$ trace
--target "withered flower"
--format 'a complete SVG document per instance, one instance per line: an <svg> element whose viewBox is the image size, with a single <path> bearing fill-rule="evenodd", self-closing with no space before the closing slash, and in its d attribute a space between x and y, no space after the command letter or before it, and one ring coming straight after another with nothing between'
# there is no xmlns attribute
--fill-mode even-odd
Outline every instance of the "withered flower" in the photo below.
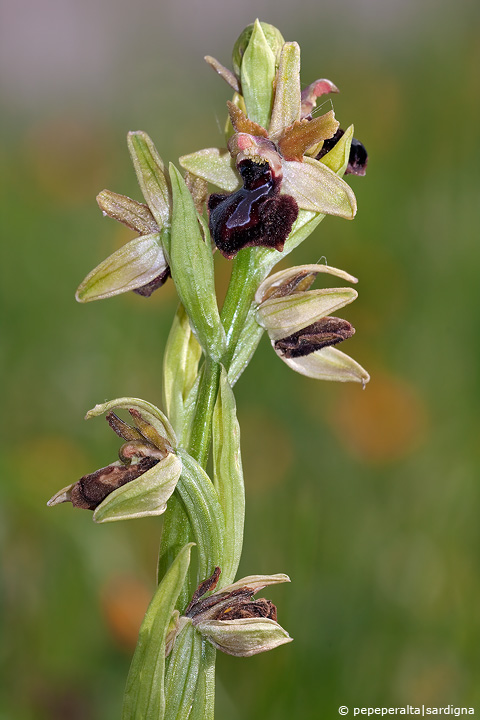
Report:
<svg viewBox="0 0 480 720"><path fill-rule="evenodd" d="M173 647L174 639L189 621L216 648L228 654L238 656L249 656L272 649L282 644L291 642L292 638L288 634L277 622L277 613L275 605L270 601L263 598L255 599L254 595L266 586L290 581L287 575L281 574L266 576L248 576L204 598L205 594L215 589L220 576L220 568L216 567L211 577L201 583L195 592L183 616L177 618L176 628L172 630L167 646L169 650Z"/></svg>
<svg viewBox="0 0 480 720"><path fill-rule="evenodd" d="M174 435L166 419L157 408L141 401L128 397L98 406L87 414L87 418L106 412L106 420L115 433L125 441L119 451L119 460L82 477L79 481L62 489L49 500L47 505L51 506L70 501L74 507L95 511L93 518L97 523L164 513L168 499L173 492L181 472L181 461L174 452ZM112 408L127 408L133 420L132 426L113 413Z"/></svg>
<svg viewBox="0 0 480 720"><path fill-rule="evenodd" d="M309 289L319 273L327 273L356 284L357 279L341 270L324 265L305 265L287 269L268 277L259 287L255 297L257 304L257 322L266 329L276 353L286 364L299 373L318 379L367 383L370 376L359 364L333 346L351 337L355 331L350 322L330 315L355 300L357 292L350 288L337 288Z"/></svg>

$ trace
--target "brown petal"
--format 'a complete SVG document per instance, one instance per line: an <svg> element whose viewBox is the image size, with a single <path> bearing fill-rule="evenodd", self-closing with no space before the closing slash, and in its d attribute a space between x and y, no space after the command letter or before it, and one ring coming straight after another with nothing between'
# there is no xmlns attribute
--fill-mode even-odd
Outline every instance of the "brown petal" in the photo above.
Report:
<svg viewBox="0 0 480 720"><path fill-rule="evenodd" d="M306 150L322 141L333 137L340 124L335 119L333 109L325 114L310 120L303 119L295 123L286 129L278 141L278 147L281 153L286 160L294 160L301 161Z"/></svg>
<svg viewBox="0 0 480 720"><path fill-rule="evenodd" d="M355 333L355 329L348 321L334 317L325 317L309 326L275 342L275 350L279 351L285 357L289 358L302 357L310 354L325 347L335 345L350 337Z"/></svg>
<svg viewBox="0 0 480 720"><path fill-rule="evenodd" d="M227 101L227 105L234 132L245 133L255 136L263 137L267 138L268 136L267 131L258 124L249 119L241 109L236 105L233 102Z"/></svg>

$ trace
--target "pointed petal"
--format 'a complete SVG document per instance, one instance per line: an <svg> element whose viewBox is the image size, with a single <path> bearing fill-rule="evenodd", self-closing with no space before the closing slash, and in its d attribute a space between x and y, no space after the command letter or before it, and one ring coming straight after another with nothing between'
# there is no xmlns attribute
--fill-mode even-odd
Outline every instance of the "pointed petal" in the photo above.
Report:
<svg viewBox="0 0 480 720"><path fill-rule="evenodd" d="M129 242L111 255L88 274L78 288L75 297L78 302L87 302L111 297L132 290L139 288L149 283L167 270L168 266L163 249L160 233L141 236Z"/></svg>
<svg viewBox="0 0 480 720"><path fill-rule="evenodd" d="M239 83L237 78L235 74L230 70L224 66L217 60L213 57L208 55L203 58L227 83L235 92L239 93L241 92Z"/></svg>
<svg viewBox="0 0 480 720"><path fill-rule="evenodd" d="M180 165L186 170L202 178L223 190L230 192L237 190L241 185L240 179L235 169L235 165L230 154L227 149L212 148L208 148L180 157L179 160Z"/></svg>
<svg viewBox="0 0 480 720"><path fill-rule="evenodd" d="M270 297L275 290L280 289L284 286L290 292L282 292L278 295L285 295L290 294L296 290L298 286L298 280L302 280L312 275L314 279L318 273L330 274L352 283L358 283L358 279L342 270L323 264L308 264L293 267L280 271L268 277L262 282L257 291L255 297L256 304L259 304ZM290 289L292 282L295 282L294 288Z"/></svg>
<svg viewBox="0 0 480 720"><path fill-rule="evenodd" d="M334 93L338 93L339 91L337 87L329 80L325 79L318 79L304 89L301 94L301 118L305 117L310 114L315 107L317 98L325 94Z"/></svg>
<svg viewBox="0 0 480 720"><path fill-rule="evenodd" d="M177 447L177 439L169 421L165 414L152 404L139 398L127 397L122 397L97 405L86 413L85 419L87 420L101 415L117 409L136 410L141 414L142 418L148 422L158 433L161 437L166 437L173 448Z"/></svg>
<svg viewBox="0 0 480 720"><path fill-rule="evenodd" d="M95 522L100 523L158 515L162 514L166 510L167 502L174 491L182 470L182 463L175 454L171 453L153 467L135 479L110 493L94 511L93 518Z"/></svg>
<svg viewBox="0 0 480 720"><path fill-rule="evenodd" d="M283 175L282 192L293 196L298 204L299 208L329 215L334 215L353 220L356 212L356 201L354 193L348 185L323 163L311 158L305 157L303 162L289 161L283 161Z"/></svg>
<svg viewBox="0 0 480 720"><path fill-rule="evenodd" d="M146 235L154 233L158 233L160 229L151 212L147 205L138 202L126 196L108 190L104 190L97 195L96 200L103 214L120 222L135 231L140 235Z"/></svg>
<svg viewBox="0 0 480 720"><path fill-rule="evenodd" d="M295 293L291 295L267 300L257 308L257 319L260 325L267 330L272 341L286 337L331 314L355 300L358 294L354 289L349 288L327 289L312 290Z"/></svg>
<svg viewBox="0 0 480 720"><path fill-rule="evenodd" d="M71 491L76 483L73 483L63 488L59 491L47 502L47 506L51 507L62 503L71 502Z"/></svg>
<svg viewBox="0 0 480 720"><path fill-rule="evenodd" d="M330 381L347 382L360 382L363 386L370 381L370 377L366 370L349 356L335 348L327 347L305 356L296 358L285 358L281 353L276 352L286 364L295 371L301 374L311 378Z"/></svg>
<svg viewBox="0 0 480 720"><path fill-rule="evenodd" d="M295 42L287 42L283 47L278 70L275 93L275 97L269 129L269 135L273 140L284 129L300 119L301 98L300 81L300 46Z"/></svg>
<svg viewBox="0 0 480 720"><path fill-rule="evenodd" d="M231 122L236 133L247 133L251 135L268 138L267 131L262 127L248 118L240 107L233 102L227 101L227 105Z"/></svg>
<svg viewBox="0 0 480 720"><path fill-rule="evenodd" d="M239 657L246 657L270 650L281 645L292 641L292 639L284 629L275 621L262 618L246 618L233 620L209 620L201 622L196 625L197 630L215 647L225 653Z"/></svg>
<svg viewBox="0 0 480 720"><path fill-rule="evenodd" d="M127 140L129 150L134 166L138 181L146 201L160 228L169 223L170 219L170 194L168 178L166 176L163 162L151 139L144 131L128 132Z"/></svg>
<svg viewBox="0 0 480 720"><path fill-rule="evenodd" d="M296 122L285 131L281 136L277 144L281 153L286 160L294 160L301 161L303 156L308 149L318 145L321 141L332 138L339 126L339 124L335 117L333 109L325 114L317 117L311 120L305 120Z"/></svg>
<svg viewBox="0 0 480 720"><path fill-rule="evenodd" d="M245 588L251 589L253 595L268 586L288 582L292 582L287 574L277 573L279 574L267 575L257 575L247 576L221 589L220 593L230 593L238 589Z"/></svg>

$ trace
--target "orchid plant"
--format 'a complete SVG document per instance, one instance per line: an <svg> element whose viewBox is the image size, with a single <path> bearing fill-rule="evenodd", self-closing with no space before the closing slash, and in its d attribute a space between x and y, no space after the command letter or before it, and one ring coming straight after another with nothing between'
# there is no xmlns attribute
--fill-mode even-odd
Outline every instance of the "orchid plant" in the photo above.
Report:
<svg viewBox="0 0 480 720"><path fill-rule="evenodd" d="M332 109L322 115L315 112L318 97L338 90L328 79L318 79L301 90L299 45L285 41L277 29L258 20L243 31L233 50L233 72L209 56L205 59L233 90L226 126L226 148L207 148L179 158L184 174L172 163L167 170L151 139L143 132L129 132L128 144L144 203L104 189L96 199L102 211L139 234L90 272L77 290L77 301L88 302L132 291L148 297L171 277L180 301L165 348L163 371L164 412L144 400L123 397L97 406L87 413L87 418L103 415L122 442L118 460L59 491L47 504L71 502L74 507L91 510L97 523L164 514L158 568L158 586L142 624L125 691L122 720L213 719L214 713L216 650L238 656L250 656L292 641L277 619L277 610L271 601L253 596L271 584L289 582L287 574L253 575L235 581L242 548L245 505L239 430L232 388L248 364L265 330L277 355L294 370L312 378L366 384L370 377L358 363L335 346L355 333L350 323L332 314L357 298L354 276L324 264L302 265L271 274L272 269L311 234L326 214L352 219L356 212L355 196L343 177L347 173L364 174L367 158L364 146L353 138L353 126L341 131ZM232 261L231 280L220 311L215 290L214 254L217 249ZM310 289L317 276L326 273L348 283L349 287ZM212 478L206 473L207 459L212 455ZM130 414L129 423L116 413L124 411Z"/></svg>

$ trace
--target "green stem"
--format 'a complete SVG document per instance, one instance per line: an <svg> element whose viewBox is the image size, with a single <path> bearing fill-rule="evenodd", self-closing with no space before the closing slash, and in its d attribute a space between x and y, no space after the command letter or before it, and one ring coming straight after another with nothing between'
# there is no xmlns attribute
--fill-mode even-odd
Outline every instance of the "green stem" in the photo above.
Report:
<svg viewBox="0 0 480 720"><path fill-rule="evenodd" d="M221 314L221 319L225 329L227 341L227 346L222 360L224 365L227 370L234 355L235 348L245 323L246 318L252 302L253 296L258 285L258 263L256 255L258 248L247 248L240 251L234 260L231 277Z"/></svg>
<svg viewBox="0 0 480 720"><path fill-rule="evenodd" d="M191 456L195 458L200 465L205 468L208 456L211 439L211 431L212 417L218 391L221 368L220 364L207 357L205 363L204 370L201 378L195 411L192 423L192 427L188 451Z"/></svg>

